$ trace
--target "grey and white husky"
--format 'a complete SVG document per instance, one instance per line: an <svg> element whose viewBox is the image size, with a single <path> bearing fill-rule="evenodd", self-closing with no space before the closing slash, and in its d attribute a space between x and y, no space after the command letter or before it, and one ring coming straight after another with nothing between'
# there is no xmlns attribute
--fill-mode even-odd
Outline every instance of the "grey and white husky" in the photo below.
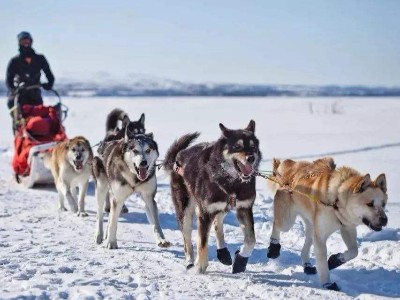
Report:
<svg viewBox="0 0 400 300"><path fill-rule="evenodd" d="M103 153L105 145L110 141L115 140L123 139L126 131L130 137L136 134L145 134L145 116L143 112L138 121L131 121L127 113L119 108L114 108L108 115L106 121L106 133L105 137L98 148L98 154L101 156ZM105 203L105 212L109 213L111 208L110 202L109 195L107 195ZM124 203L122 208L121 213L128 213L128 209ZM121 128L118 127L120 122Z"/></svg>
<svg viewBox="0 0 400 300"><path fill-rule="evenodd" d="M154 199L157 189L156 172L156 161L159 155L157 143L154 140L152 134L138 134L130 137L127 129L124 139L110 141L105 144L101 157L95 157L93 163L93 173L96 183L97 215L96 234L95 239L98 244L102 243L103 239L103 209L109 190L111 198L111 208L106 236L107 240L106 248L113 249L118 249L116 235L118 218L125 201L129 196L135 192L140 194L145 203L146 213L149 222L154 225L154 231L157 245L161 247L169 247L170 243L165 238L159 223L157 204Z"/></svg>

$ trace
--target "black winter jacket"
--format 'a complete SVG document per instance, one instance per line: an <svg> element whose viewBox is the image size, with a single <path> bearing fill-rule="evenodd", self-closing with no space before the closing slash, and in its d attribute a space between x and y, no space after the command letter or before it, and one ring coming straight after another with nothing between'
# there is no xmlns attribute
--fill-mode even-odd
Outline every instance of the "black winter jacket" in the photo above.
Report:
<svg viewBox="0 0 400 300"><path fill-rule="evenodd" d="M15 83L25 83L26 86L36 85L40 84L41 69L44 72L47 78L49 86L52 87L54 83L55 79L53 74L50 69L50 67L44 55L38 54L32 51L31 59L32 59L30 64L28 64L22 55L18 55L12 58L9 63L7 68L6 79L6 84L10 92L16 88Z"/></svg>

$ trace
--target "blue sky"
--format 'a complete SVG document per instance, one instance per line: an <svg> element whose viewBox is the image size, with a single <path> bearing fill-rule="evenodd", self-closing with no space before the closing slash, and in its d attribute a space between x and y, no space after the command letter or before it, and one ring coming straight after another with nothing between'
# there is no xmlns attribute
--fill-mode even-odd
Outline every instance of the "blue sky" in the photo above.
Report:
<svg viewBox="0 0 400 300"><path fill-rule="evenodd" d="M33 1L21 0L17 1L3 0L0 5L0 78L4 78L5 70L9 59L17 53L16 34L23 30L30 31L34 38L34 49L46 55L56 76L83 79L92 79L100 72L106 72L121 79L129 73L144 74L191 82L222 82L288 84L331 84L400 85L400 1L392 0L354 0L264 1L200 1L137 1L131 0L123 1L81 0L57 1L49 0Z"/></svg>

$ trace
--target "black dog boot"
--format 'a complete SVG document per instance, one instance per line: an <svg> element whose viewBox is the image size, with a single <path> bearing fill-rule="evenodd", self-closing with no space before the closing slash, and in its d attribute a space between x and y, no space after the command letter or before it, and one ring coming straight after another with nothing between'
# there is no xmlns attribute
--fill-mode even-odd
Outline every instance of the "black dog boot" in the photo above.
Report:
<svg viewBox="0 0 400 300"><path fill-rule="evenodd" d="M328 260L328 264L329 270L335 269L336 268L340 266L345 263L342 253L336 253L338 254L331 255Z"/></svg>
<svg viewBox="0 0 400 300"><path fill-rule="evenodd" d="M280 256L280 252L281 246L279 243L270 243L270 246L268 248L267 257L270 258L274 259L279 257Z"/></svg>
<svg viewBox="0 0 400 300"><path fill-rule="evenodd" d="M325 288L329 290L338 291L340 291L340 289L338 285L334 282L332 283L326 283L322 286Z"/></svg>
<svg viewBox="0 0 400 300"><path fill-rule="evenodd" d="M185 262L185 266L187 270L188 270L194 267L194 263L192 262Z"/></svg>
<svg viewBox="0 0 400 300"><path fill-rule="evenodd" d="M124 204L121 210L121 214L125 214L129 212L129 211L126 205Z"/></svg>
<svg viewBox="0 0 400 300"><path fill-rule="evenodd" d="M246 269L248 258L246 257L241 256L239 253L241 251L237 250L235 253L235 255L233 263L232 272L233 274L238 273L244 272Z"/></svg>
<svg viewBox="0 0 400 300"><path fill-rule="evenodd" d="M309 263L305 263L304 266L304 273L308 275L313 275L317 273L317 270L315 266L313 266Z"/></svg>
<svg viewBox="0 0 400 300"><path fill-rule="evenodd" d="M229 250L225 247L226 248L218 249L217 250L217 257L220 262L225 265L232 265L232 259Z"/></svg>

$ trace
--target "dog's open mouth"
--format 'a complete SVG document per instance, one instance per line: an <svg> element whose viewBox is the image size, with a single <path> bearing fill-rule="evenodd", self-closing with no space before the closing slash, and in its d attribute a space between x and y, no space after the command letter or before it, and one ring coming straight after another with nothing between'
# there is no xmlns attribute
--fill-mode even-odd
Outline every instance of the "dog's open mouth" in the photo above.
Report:
<svg viewBox="0 0 400 300"><path fill-rule="evenodd" d="M143 181L147 179L148 169L148 167L137 167L135 166L136 171L138 179L141 181Z"/></svg>
<svg viewBox="0 0 400 300"><path fill-rule="evenodd" d="M238 160L234 159L234 165L236 170L241 176L245 178L249 178L252 174L254 170L252 165L248 164L246 164L246 165L242 163Z"/></svg>
<svg viewBox="0 0 400 300"><path fill-rule="evenodd" d="M76 170L81 170L83 167L83 161L81 160L74 160L73 162Z"/></svg>
<svg viewBox="0 0 400 300"><path fill-rule="evenodd" d="M371 224L371 223L368 219L364 218L362 220L364 224L370 228L371 229L375 231L381 231L382 229L382 225L375 225Z"/></svg>

